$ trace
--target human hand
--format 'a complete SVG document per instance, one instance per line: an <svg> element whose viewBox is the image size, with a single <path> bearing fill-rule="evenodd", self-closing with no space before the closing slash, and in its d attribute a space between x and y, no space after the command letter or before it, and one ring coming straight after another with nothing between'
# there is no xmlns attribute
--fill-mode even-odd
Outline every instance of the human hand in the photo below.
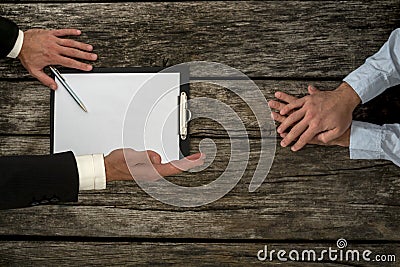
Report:
<svg viewBox="0 0 400 267"><path fill-rule="evenodd" d="M268 106L279 110L281 116L288 116L280 125L277 130L279 134L285 133L288 128L292 126L292 129L286 134L281 142L281 146L285 147L298 138L297 142L290 148L295 152L311 141L327 144L340 137L349 129L352 119L352 113L356 107L361 101L356 92L346 83L342 83L338 88L333 91L320 91L312 86L308 87L309 95L299 99L281 92L276 92L275 97L289 104L285 104L275 101L270 101Z"/></svg>
<svg viewBox="0 0 400 267"><path fill-rule="evenodd" d="M32 29L24 32L24 41L20 53L18 57L23 65L33 77L37 78L40 82L54 90L57 89L57 85L54 80L47 75L43 70L46 66L53 65L61 65L69 68L73 68L86 71L92 70L92 66L74 59L90 60L93 61L97 59L97 55L93 53L89 53L94 49L91 45L68 39L58 38L65 36L77 36L81 34L81 31L74 29L45 30L43 29Z"/></svg>
<svg viewBox="0 0 400 267"><path fill-rule="evenodd" d="M342 135L337 138L332 140L325 143L318 140L317 137L312 138L308 143L309 144L324 145L336 145L345 147L349 147L350 143L350 139L351 127L349 127ZM274 120L281 123L288 117L284 116L283 116L276 112L272 112L271 115ZM278 112L280 107L284 107L284 105L286 105L276 101L270 101L272 106L276 106L278 110ZM284 138L289 134L286 132L282 133L280 133L280 137ZM298 98L292 97L296 100Z"/></svg>
<svg viewBox="0 0 400 267"><path fill-rule="evenodd" d="M127 180L132 180L155 181L165 176L177 175L182 172L204 164L205 155L201 153L197 153L184 158L180 160L176 160L168 163L161 163L161 158L159 154L151 150L143 151L136 151L132 149L118 149L113 151L105 157L106 181Z"/></svg>

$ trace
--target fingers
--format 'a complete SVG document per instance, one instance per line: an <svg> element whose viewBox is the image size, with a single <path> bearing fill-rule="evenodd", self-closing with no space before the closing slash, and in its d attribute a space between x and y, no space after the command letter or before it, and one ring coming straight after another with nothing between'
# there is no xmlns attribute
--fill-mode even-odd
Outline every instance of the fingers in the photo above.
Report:
<svg viewBox="0 0 400 267"><path fill-rule="evenodd" d="M168 163L159 165L156 165L155 168L160 176L164 177L166 176L170 176L179 174L184 171L182 170L181 169L176 167L172 162Z"/></svg>
<svg viewBox="0 0 400 267"><path fill-rule="evenodd" d="M296 139L306 130L308 126L307 123L302 120L293 127L287 135L281 142L281 146L285 147L292 143L295 139Z"/></svg>
<svg viewBox="0 0 400 267"><path fill-rule="evenodd" d="M304 113L306 113L301 109L294 112L285 119L277 129L278 133L282 133L286 131L287 127L288 128L298 121L304 117ZM282 111L280 114L282 115Z"/></svg>
<svg viewBox="0 0 400 267"><path fill-rule="evenodd" d="M205 155L200 153L197 153L190 156L184 158L180 160L176 160L169 163L163 164L156 166L155 167L158 172L161 176L167 176L176 175L182 172L182 171L186 171L192 168L200 166L204 164Z"/></svg>
<svg viewBox="0 0 400 267"><path fill-rule="evenodd" d="M73 68L85 71L89 71L92 70L92 66L75 60L70 58L74 58L93 61L97 60L97 55L93 53L87 53L94 49L91 45L80 42L74 40L57 38L56 42L60 46L59 53L66 57L60 57L58 64L69 68ZM60 37L70 35L80 35L82 31L74 29L60 29L58 30L52 30L51 33L55 36Z"/></svg>
<svg viewBox="0 0 400 267"><path fill-rule="evenodd" d="M284 102L286 102L284 103L283 103L279 101L272 100L268 102L269 107L277 110L280 111L286 107L284 106L288 106L285 103L292 103L297 100L299 99L295 97L282 92L276 92L275 95L275 97Z"/></svg>
<svg viewBox="0 0 400 267"><path fill-rule="evenodd" d="M305 132L301 134L300 138L298 140L291 148L292 151L297 151L301 149L302 148L314 138L317 133L316 134L315 130L309 127ZM290 133L289 133L287 137L284 139L286 139L289 137ZM307 125L306 123L305 125Z"/></svg>
<svg viewBox="0 0 400 267"><path fill-rule="evenodd" d="M58 30L54 30L50 31L53 35L58 37L67 36L77 36L81 34L81 31L76 29L56 29Z"/></svg>
<svg viewBox="0 0 400 267"><path fill-rule="evenodd" d="M282 92L276 92L275 95L275 97L287 103L291 103L297 100L298 98L287 94Z"/></svg>
<svg viewBox="0 0 400 267"><path fill-rule="evenodd" d="M57 41L58 44L65 47L75 48L80 50L87 51L89 52L93 50L93 46L91 45L80 42L74 40L68 39L64 39L58 38Z"/></svg>
<svg viewBox="0 0 400 267"><path fill-rule="evenodd" d="M62 47L61 45L60 49L60 53L65 56L75 58L93 61L97 59L97 55L92 53L85 52L78 49L67 47Z"/></svg>
<svg viewBox="0 0 400 267"><path fill-rule="evenodd" d="M85 71L89 71L93 68L90 64L86 64L73 59L61 56L60 56L58 60L57 59L58 64L59 64L65 67L77 69Z"/></svg>
<svg viewBox="0 0 400 267"><path fill-rule="evenodd" d="M55 81L41 70L42 71L32 72L31 75L36 78L44 85L51 88L51 89L55 90L57 89L57 85Z"/></svg>
<svg viewBox="0 0 400 267"><path fill-rule="evenodd" d="M286 104L278 101L272 100L268 102L269 107L275 109L279 111L283 109L287 104Z"/></svg>
<svg viewBox="0 0 400 267"><path fill-rule="evenodd" d="M173 162L169 162L171 163L161 164L152 164L138 163L133 166L129 168L131 173L135 180L150 181L155 181L160 179L165 176L167 176L176 175L184 171L174 165Z"/></svg>
<svg viewBox="0 0 400 267"><path fill-rule="evenodd" d="M287 117L283 116L276 112L271 112L271 118L276 121L282 123L286 118Z"/></svg>
<svg viewBox="0 0 400 267"><path fill-rule="evenodd" d="M140 151L144 153L134 155L137 156L146 157L147 163L140 163L132 164L129 168L130 171L135 180L149 181L153 181L161 179L162 177L176 175L182 172L195 167L200 166L204 164L205 154L197 153L180 160L176 160L165 164L161 164L161 158L157 152L151 151ZM153 164L148 163L148 157L148 156Z"/></svg>
<svg viewBox="0 0 400 267"><path fill-rule="evenodd" d="M192 160L197 160L202 159L204 160L206 156L204 155L206 154L200 153L196 153L191 155L190 155L186 157L185 158L185 159Z"/></svg>
<svg viewBox="0 0 400 267"><path fill-rule="evenodd" d="M314 94L319 92L319 90L312 85L309 85L308 87L308 91L310 95Z"/></svg>
<svg viewBox="0 0 400 267"><path fill-rule="evenodd" d="M281 115L286 115L290 113L293 110L300 107L304 104L304 99L298 99L298 98L282 92L275 92L275 97L289 104L285 104L275 101L270 101L271 104L273 104L269 106L273 108L279 110Z"/></svg>
<svg viewBox="0 0 400 267"><path fill-rule="evenodd" d="M282 115L286 115L292 111L293 110L299 108L303 106L305 102L305 97L298 99L294 101L293 101L280 110L280 114Z"/></svg>
<svg viewBox="0 0 400 267"><path fill-rule="evenodd" d="M306 144L324 145L326 145L317 139L318 135L314 137ZM282 133L281 132L280 137L283 139L289 134L285 132L286 133Z"/></svg>

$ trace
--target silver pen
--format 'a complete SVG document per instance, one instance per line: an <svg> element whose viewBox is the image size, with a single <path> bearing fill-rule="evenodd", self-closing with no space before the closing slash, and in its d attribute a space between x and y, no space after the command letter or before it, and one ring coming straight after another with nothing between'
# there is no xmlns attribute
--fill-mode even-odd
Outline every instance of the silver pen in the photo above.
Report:
<svg viewBox="0 0 400 267"><path fill-rule="evenodd" d="M55 76L60 82L68 92L79 105L85 112L88 112L87 108L85 106L78 96L75 93L65 80L60 73L55 67L51 66L49 66L50 70L52 71Z"/></svg>

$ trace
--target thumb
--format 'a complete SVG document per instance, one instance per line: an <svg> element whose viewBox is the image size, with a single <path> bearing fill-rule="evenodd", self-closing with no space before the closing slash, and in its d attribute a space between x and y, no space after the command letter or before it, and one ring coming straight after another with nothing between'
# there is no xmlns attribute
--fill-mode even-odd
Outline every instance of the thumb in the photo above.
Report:
<svg viewBox="0 0 400 267"><path fill-rule="evenodd" d="M51 89L55 90L57 89L57 85L53 79L51 78L46 74L45 74L43 70L38 71L32 72L32 76L36 78L44 85L51 88Z"/></svg>
<svg viewBox="0 0 400 267"><path fill-rule="evenodd" d="M152 164L161 164L161 157L157 152L150 150L149 151L148 149L147 154Z"/></svg>
<svg viewBox="0 0 400 267"><path fill-rule="evenodd" d="M320 91L312 85L309 85L308 88L308 93L311 95L316 93Z"/></svg>

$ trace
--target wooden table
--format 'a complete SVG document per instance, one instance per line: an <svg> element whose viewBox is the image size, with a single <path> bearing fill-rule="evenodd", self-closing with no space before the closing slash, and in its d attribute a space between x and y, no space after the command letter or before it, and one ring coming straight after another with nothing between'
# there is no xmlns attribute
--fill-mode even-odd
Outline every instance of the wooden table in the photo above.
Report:
<svg viewBox="0 0 400 267"><path fill-rule="evenodd" d="M51 266L95 264L108 265L233 265L244 266L261 264L256 253L267 245L269 249L311 249L336 248L336 239L346 238L349 249L369 249L378 254L394 254L400 262L400 172L398 167L388 161L376 160L350 160L347 148L310 146L296 153L278 145L273 165L263 185L256 192L248 193L248 186L258 161L260 146L260 133L253 114L240 98L228 90L207 85L197 85L192 88L192 97L212 97L229 105L239 114L247 129L251 147L250 161L244 176L231 192L218 201L196 208L180 208L160 203L145 193L133 182L117 182L108 184L106 190L80 193L79 202L0 211L0 265L47 265ZM163 3L126 1L115 3L105 1L23 0L7 0L0 3L0 14L16 21L23 30L35 27L50 28L75 27L84 31L79 40L92 43L99 56L96 67L125 66L162 66L197 60L220 62L242 71L254 80L268 100L276 90L282 90L299 96L305 94L309 82L323 89L334 89L345 75L360 65L384 43L392 30L400 25L400 1L391 0L373 1L301 1L167 2ZM49 154L50 134L50 91L28 75L18 61L6 59L0 62L0 155ZM191 122L192 151L196 151L200 139L211 138L217 144L218 154L212 165L200 173L182 175L171 180L184 185L200 185L210 182L223 172L230 154L229 138L222 127L209 120L204 119ZM356 118L378 123L398 122L400 96L397 89L393 89L356 111ZM376 262L325 262L321 266L360 266L380 265ZM305 263L287 262L284 266L303 266ZM277 259L270 265L281 264Z"/></svg>

